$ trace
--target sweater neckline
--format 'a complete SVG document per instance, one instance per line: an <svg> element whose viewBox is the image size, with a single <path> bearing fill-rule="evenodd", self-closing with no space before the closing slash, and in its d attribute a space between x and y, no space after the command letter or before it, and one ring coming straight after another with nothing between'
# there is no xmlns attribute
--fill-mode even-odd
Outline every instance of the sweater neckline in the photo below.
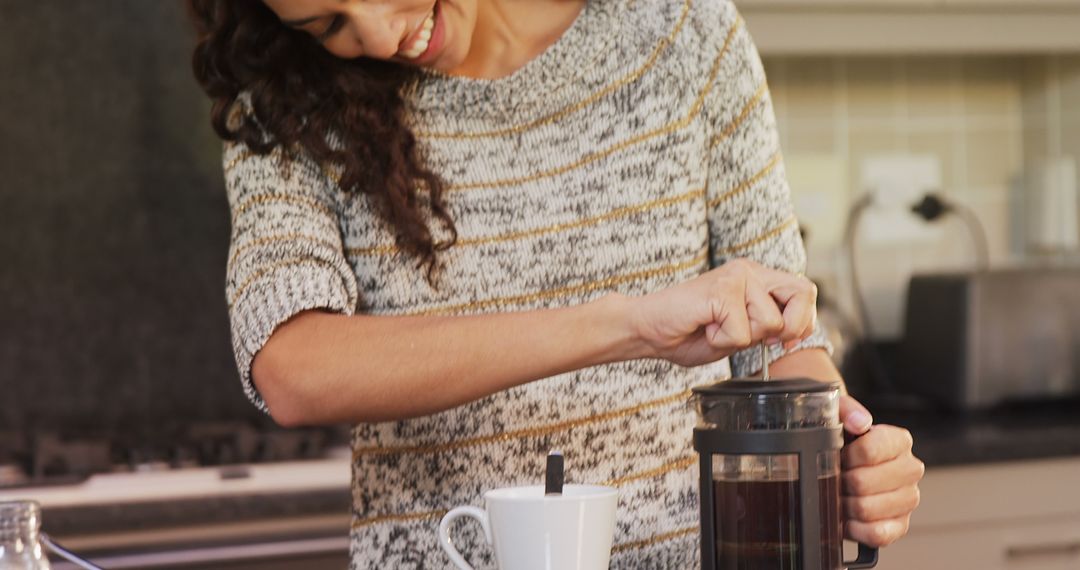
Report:
<svg viewBox="0 0 1080 570"><path fill-rule="evenodd" d="M495 79L473 78L446 74L435 70L423 69L408 98L414 111L472 117L499 115L547 100L561 87L579 78L587 72L593 59L605 52L618 35L616 14L620 0L586 0L585 5L567 30L540 54L509 75Z"/></svg>

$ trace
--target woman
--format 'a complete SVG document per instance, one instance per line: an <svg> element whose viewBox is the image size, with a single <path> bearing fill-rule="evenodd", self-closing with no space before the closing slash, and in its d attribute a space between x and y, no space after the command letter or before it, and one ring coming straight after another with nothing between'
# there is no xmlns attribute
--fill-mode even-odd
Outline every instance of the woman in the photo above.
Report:
<svg viewBox="0 0 1080 570"><path fill-rule="evenodd" d="M800 273L805 259L786 185L765 78L752 42L731 2L713 0L190 0L200 31L195 74L214 101L213 122L227 144L224 160L234 228L228 271L228 295L237 362L249 398L285 426L343 422L354 423L353 568L442 567L435 534L440 515L453 505L477 502L486 488L537 483L547 450L565 451L571 481L618 485L620 502L612 567L689 568L697 564L697 477L690 440L694 417L684 403L690 387L755 371L757 342L770 341L774 374L839 380L814 317L815 289ZM847 536L881 546L905 534L922 472L906 430L871 424L865 408L845 398L842 413L848 431L865 435L845 450ZM459 546L474 562L490 564L490 552L473 529L466 529Z"/></svg>

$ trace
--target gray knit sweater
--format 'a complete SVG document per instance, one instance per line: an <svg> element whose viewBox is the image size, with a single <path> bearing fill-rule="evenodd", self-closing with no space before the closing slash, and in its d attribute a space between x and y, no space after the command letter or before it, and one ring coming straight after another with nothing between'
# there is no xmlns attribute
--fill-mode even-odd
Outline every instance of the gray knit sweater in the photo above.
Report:
<svg viewBox="0 0 1080 570"><path fill-rule="evenodd" d="M406 95L425 159L449 184L447 199L461 236L457 245L444 254L438 290L429 287L415 260L397 250L391 229L379 218L369 197L349 195L337 187L333 174L301 159L283 174L274 156L259 157L237 144L226 149L224 160L233 224L227 288L236 359L245 390L255 404L266 409L250 380L250 362L278 325L302 310L320 308L346 314L401 315L460 315L575 305L614 291L635 296L677 284L737 256L793 272L803 271L805 257L786 183L765 76L751 40L733 5L728 0L591 0L569 31L543 54L506 79L482 80L428 74ZM436 543L437 524L444 511L459 504L481 504L485 489L538 483L547 451L560 448L567 456L569 482L610 484L620 488L613 568L690 568L698 563L697 459L691 445L693 412L687 405L688 389L729 376L727 361L690 369L655 360L640 360L590 368L530 383L429 417L354 427L352 568L443 568L449 565ZM481 568L492 568L491 554L474 525L462 525L456 545ZM751 349L731 358L734 374L751 374L758 358ZM801 346L826 346L820 329Z"/></svg>

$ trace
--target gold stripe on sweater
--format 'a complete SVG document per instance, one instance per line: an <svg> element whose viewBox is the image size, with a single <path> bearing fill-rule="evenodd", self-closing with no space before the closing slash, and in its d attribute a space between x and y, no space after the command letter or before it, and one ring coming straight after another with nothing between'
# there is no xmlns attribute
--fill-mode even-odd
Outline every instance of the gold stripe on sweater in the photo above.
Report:
<svg viewBox="0 0 1080 570"><path fill-rule="evenodd" d="M243 161L257 155L253 152L246 149L242 151L234 158L224 165L223 172L227 175Z"/></svg>
<svg viewBox="0 0 1080 570"><path fill-rule="evenodd" d="M301 196L287 195L271 194L257 196L240 204L234 209L232 217L234 224L240 216L253 207L270 203L281 203L308 207L316 210L325 215L332 217L336 219L337 213L325 205L311 198Z"/></svg>
<svg viewBox="0 0 1080 570"><path fill-rule="evenodd" d="M413 513L381 515L362 519L353 520L351 527L355 529L376 524L388 522L404 522L417 520L434 519L443 517L448 510L433 510ZM667 473L696 463L696 458L690 457L659 468L604 482L602 485L619 487L628 482L660 476Z"/></svg>
<svg viewBox="0 0 1080 570"><path fill-rule="evenodd" d="M362 519L354 520L351 525L352 529L355 529L376 524L388 522L403 522L428 519L435 519L443 517L448 511L446 510L434 510L422 512L399 514L383 515Z"/></svg>
<svg viewBox="0 0 1080 570"><path fill-rule="evenodd" d="M237 156L224 165L223 172L227 175L242 162L250 158L257 157L271 158L278 157L282 151L282 147L278 146L272 149L268 152L264 154L260 154L256 153L246 146L241 150ZM240 143L232 142L226 142L226 147L231 148Z"/></svg>
<svg viewBox="0 0 1080 570"><path fill-rule="evenodd" d="M771 172L782 160L782 154L778 151L763 168L749 179L741 183L732 189L712 200L708 204L709 209L714 208L723 202L747 190Z"/></svg>
<svg viewBox="0 0 1080 570"><path fill-rule="evenodd" d="M640 540L618 544L613 546L612 551L616 552L647 547L663 542L683 537L698 532L700 526L694 526L667 533L656 535L647 539Z"/></svg>
<svg viewBox="0 0 1080 570"><path fill-rule="evenodd" d="M426 454L439 453L491 443L541 436L568 430L585 425L599 423L633 415L645 410L675 403L684 403L691 395L691 391L687 390L628 407L614 410L590 416L534 427L436 444L395 446L376 446L354 449L353 454L354 462L362 457L412 453L417 454Z"/></svg>
<svg viewBox="0 0 1080 570"><path fill-rule="evenodd" d="M273 235L260 238L251 241L237 248L228 261L228 265L232 265L240 258L242 254L248 250L273 243L287 241L305 241L335 250L339 249L339 244L325 239L298 233L289 233L287 234Z"/></svg>
<svg viewBox="0 0 1080 570"><path fill-rule="evenodd" d="M709 149L711 150L718 144L732 135L741 125L764 98L768 91L768 86L767 82L763 82L752 97L743 108L738 116L720 133L712 138L710 142Z"/></svg>
<svg viewBox="0 0 1080 570"><path fill-rule="evenodd" d="M500 235L462 239L456 241L455 246L472 246L506 242L592 226L610 220L642 213L702 197L705 193L705 189L697 189L679 195L662 198L639 204L617 208L598 216ZM399 252L399 247L388 244L376 246L347 248L346 253L350 256L385 255Z"/></svg>
<svg viewBox="0 0 1080 570"><path fill-rule="evenodd" d="M624 275L618 275L581 284L540 291L527 294L495 298L449 306L437 307L407 314L414 316L422 316L454 314L493 307L504 307L529 303L537 301L605 290L623 283L643 280L659 276L672 274L705 263L708 258L707 252L703 252L690 260Z"/></svg>
<svg viewBox="0 0 1080 570"><path fill-rule="evenodd" d="M416 138L437 139L469 139L492 138L525 132L556 121L583 109L621 88L638 80L654 66L663 52L674 43L684 24L691 6L690 0L684 0L682 13L673 30L657 44L650 56L642 66L613 83L608 85L584 99L559 111L523 124L487 131L445 133L420 131L416 133Z"/></svg>
<svg viewBox="0 0 1080 570"><path fill-rule="evenodd" d="M714 255L726 255L738 252L749 248L762 242L777 236L792 226L797 226L798 222L797 218L793 215L777 227L771 229L763 234L748 241L738 244L716 251Z"/></svg>
<svg viewBox="0 0 1080 570"><path fill-rule="evenodd" d="M508 186L514 186L556 176L573 170L654 138L668 134L689 126L701 111L704 101L714 86L722 63L738 30L742 28L743 21L740 17L729 31L722 48L713 63L707 81L685 117L653 130L643 133L605 149L590 153L572 163L526 176L499 180L485 181L452 185L447 188L447 192L481 189L489 189Z"/></svg>
<svg viewBox="0 0 1080 570"><path fill-rule="evenodd" d="M629 475L619 478L608 480L602 485L618 487L630 482L661 476L673 471L685 469L697 463L697 457L687 457L651 470Z"/></svg>
<svg viewBox="0 0 1080 570"><path fill-rule="evenodd" d="M250 158L262 156L268 156L272 157L280 152L281 147L276 147L265 155L260 155L246 148L240 152L223 166L223 173L227 176L242 162ZM320 167L321 174L336 184L340 184L343 173L341 168L331 164L326 164Z"/></svg>
<svg viewBox="0 0 1080 570"><path fill-rule="evenodd" d="M247 279L237 288L236 292L228 302L227 307L231 310L236 303L242 298L244 294L253 283L265 275L286 267L299 266L310 264L321 265L336 271L336 268L330 263L321 259L308 257L302 258L293 258L277 262L258 271Z"/></svg>

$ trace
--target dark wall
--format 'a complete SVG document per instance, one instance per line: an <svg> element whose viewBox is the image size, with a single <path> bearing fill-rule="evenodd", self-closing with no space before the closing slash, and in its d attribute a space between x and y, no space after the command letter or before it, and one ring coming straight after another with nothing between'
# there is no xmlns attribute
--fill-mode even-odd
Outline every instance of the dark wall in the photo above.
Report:
<svg viewBox="0 0 1080 570"><path fill-rule="evenodd" d="M191 76L190 56L193 39L181 2L173 0L0 0L0 430L31 425L78 426L152 425L158 421L260 416L242 396L230 351L224 284L229 225L220 165L221 145L208 126L208 103Z"/></svg>

